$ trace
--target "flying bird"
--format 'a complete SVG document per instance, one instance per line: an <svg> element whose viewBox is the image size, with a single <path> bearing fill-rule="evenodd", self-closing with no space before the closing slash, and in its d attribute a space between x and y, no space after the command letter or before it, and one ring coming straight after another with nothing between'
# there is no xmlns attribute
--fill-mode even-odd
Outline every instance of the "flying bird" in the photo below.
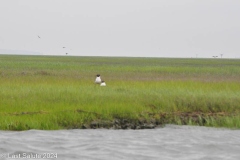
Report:
<svg viewBox="0 0 240 160"><path fill-rule="evenodd" d="M38 34L38 38L42 38L39 36Z"/></svg>

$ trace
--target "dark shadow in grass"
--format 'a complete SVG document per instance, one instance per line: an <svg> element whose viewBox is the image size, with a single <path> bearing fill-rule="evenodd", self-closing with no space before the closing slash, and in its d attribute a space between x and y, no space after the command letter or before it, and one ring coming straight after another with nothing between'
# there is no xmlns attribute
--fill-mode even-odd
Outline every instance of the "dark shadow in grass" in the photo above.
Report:
<svg viewBox="0 0 240 160"><path fill-rule="evenodd" d="M46 71L38 71L34 73L36 74L34 75L40 75L47 76L52 74Z"/></svg>

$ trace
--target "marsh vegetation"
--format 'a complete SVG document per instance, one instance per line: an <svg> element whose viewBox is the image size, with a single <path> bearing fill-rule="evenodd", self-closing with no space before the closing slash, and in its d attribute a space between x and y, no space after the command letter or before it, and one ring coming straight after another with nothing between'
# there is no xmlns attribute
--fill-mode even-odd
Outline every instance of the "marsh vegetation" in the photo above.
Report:
<svg viewBox="0 0 240 160"><path fill-rule="evenodd" d="M56 129L112 127L119 128L130 128L137 129L142 126L148 124L158 125L170 123L175 124L199 125L219 127L240 128L240 59L178 59L156 58L83 57L61 56L24 56L0 55L0 130L16 130L39 129L49 130ZM105 80L108 85L104 87L97 86L94 82L96 74L101 74L101 78Z"/></svg>

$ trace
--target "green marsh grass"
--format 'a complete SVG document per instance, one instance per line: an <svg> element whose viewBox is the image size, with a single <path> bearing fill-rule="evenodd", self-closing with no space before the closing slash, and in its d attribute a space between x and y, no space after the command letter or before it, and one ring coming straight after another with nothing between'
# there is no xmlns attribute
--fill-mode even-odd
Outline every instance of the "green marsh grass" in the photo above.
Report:
<svg viewBox="0 0 240 160"><path fill-rule="evenodd" d="M97 57L46 56L24 56L0 55L0 129L4 130L53 129L59 129L82 128L83 124L88 124L94 121L99 120L129 119L135 121L142 119L148 120L155 119L163 123L199 125L219 127L240 128L240 60L234 59L185 59L151 58ZM101 74L101 78L106 81L107 87L102 87L94 84L95 74Z"/></svg>

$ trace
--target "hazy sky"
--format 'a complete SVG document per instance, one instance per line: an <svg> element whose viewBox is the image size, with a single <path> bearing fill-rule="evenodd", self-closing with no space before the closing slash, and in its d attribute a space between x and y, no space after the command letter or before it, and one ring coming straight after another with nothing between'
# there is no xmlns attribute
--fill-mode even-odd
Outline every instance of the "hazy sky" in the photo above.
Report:
<svg viewBox="0 0 240 160"><path fill-rule="evenodd" d="M56 54L63 55L67 52L71 55L108 56L167 57L206 57L219 56L235 58L240 56L240 0L0 0L0 49L23 50L35 51L47 54Z"/></svg>

